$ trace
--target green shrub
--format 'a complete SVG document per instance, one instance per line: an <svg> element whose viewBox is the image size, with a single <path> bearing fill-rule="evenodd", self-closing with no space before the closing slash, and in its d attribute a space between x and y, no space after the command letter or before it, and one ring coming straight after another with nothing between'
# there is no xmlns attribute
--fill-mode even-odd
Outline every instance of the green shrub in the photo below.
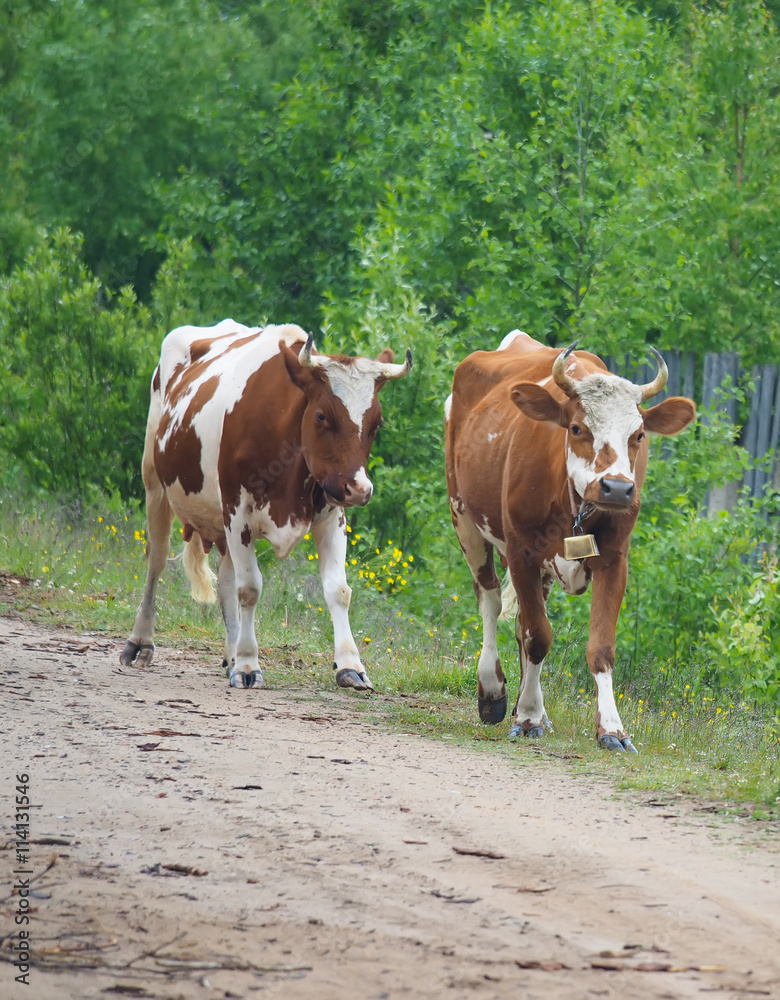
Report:
<svg viewBox="0 0 780 1000"><path fill-rule="evenodd" d="M753 570L751 582L746 586L726 592L722 600L715 599L710 606L713 628L704 637L704 647L711 655L711 682L721 690L741 690L746 698L759 703L775 705L780 694L780 650L776 639L780 634L780 569L777 556L771 558L765 554L757 568Z"/></svg>
<svg viewBox="0 0 780 1000"><path fill-rule="evenodd" d="M81 494L89 484L118 488L127 496L138 493L140 486L140 462L148 397L148 382L155 363L149 311L138 305L130 288L123 289L113 300L80 260L81 238L61 229L29 253L24 265L14 269L0 284L0 377L4 386L0 402L0 449L15 456L19 470L32 484L65 494Z"/></svg>

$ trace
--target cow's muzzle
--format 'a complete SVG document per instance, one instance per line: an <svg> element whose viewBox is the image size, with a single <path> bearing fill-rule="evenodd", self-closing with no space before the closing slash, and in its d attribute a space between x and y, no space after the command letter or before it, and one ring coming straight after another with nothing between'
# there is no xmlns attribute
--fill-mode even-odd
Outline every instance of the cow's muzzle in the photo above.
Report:
<svg viewBox="0 0 780 1000"><path fill-rule="evenodd" d="M635 494L635 485L633 481L621 478L608 478L604 477L596 485L599 495L592 500L601 508L614 509L625 509L630 506Z"/></svg>
<svg viewBox="0 0 780 1000"><path fill-rule="evenodd" d="M371 498L373 491L373 486L367 479L365 483L344 484L344 506L362 506L368 503Z"/></svg>
<svg viewBox="0 0 780 1000"><path fill-rule="evenodd" d="M329 502L345 507L365 506L371 498L373 491L372 483L367 478L362 480L353 480L349 482L342 482L326 481L322 486Z"/></svg>

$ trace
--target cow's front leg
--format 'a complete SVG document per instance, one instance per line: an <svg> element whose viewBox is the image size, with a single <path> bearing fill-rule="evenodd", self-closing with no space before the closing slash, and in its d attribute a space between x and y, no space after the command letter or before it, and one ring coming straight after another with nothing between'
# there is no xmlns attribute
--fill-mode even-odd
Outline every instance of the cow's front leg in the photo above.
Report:
<svg viewBox="0 0 780 1000"><path fill-rule="evenodd" d="M597 689L597 709L596 722L598 743L601 748L611 750L637 752L622 724L614 696L613 683L616 625L627 581L627 558L621 555L606 568L595 570L593 575L589 641L587 647L587 660Z"/></svg>
<svg viewBox="0 0 780 1000"><path fill-rule="evenodd" d="M226 672L232 687L263 687L263 678L258 659L258 645L256 640L254 622L255 607L262 592L262 578L257 563L254 540L248 525L235 516L226 531L227 557L232 563L235 598L227 592L231 582L230 565L223 562L220 567L219 588L226 628ZM236 635L235 620L236 600L238 611L238 627Z"/></svg>
<svg viewBox="0 0 780 1000"><path fill-rule="evenodd" d="M546 599L549 594L550 580L544 579L537 568L523 564L512 572L512 579L518 598L518 609L516 617L515 628L521 663L521 681L509 738L523 737L542 738L551 725L545 711L541 681L541 675L545 658L552 642L552 631L546 613Z"/></svg>
<svg viewBox="0 0 780 1000"><path fill-rule="evenodd" d="M348 613L352 592L346 581L345 562L347 545L345 513L342 508L331 508L326 510L312 522L312 532L319 556L319 567L325 600L331 616L334 632L334 668L336 672L336 681L339 686L374 691L373 686L366 673L351 631Z"/></svg>

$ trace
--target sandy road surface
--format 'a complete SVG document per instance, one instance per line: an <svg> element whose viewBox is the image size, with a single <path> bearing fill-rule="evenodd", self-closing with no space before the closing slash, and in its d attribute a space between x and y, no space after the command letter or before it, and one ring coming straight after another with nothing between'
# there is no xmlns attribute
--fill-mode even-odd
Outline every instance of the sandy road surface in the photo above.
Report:
<svg viewBox="0 0 780 1000"><path fill-rule="evenodd" d="M584 998L780 997L780 901L777 853L740 842L740 829L675 805L653 806L610 801L608 788L523 752L505 758L389 732L356 714L351 695L337 691L316 697L280 691L235 691L196 655L160 649L156 673L118 667L118 645L103 637L73 635L0 617L0 675L2 790L0 996L3 1000L132 997L363 1000L370 998ZM37 876L30 885L32 966L29 987L16 983L9 958L21 896L11 894L16 856L11 841L13 782L18 771L29 773L32 802L30 866Z"/></svg>

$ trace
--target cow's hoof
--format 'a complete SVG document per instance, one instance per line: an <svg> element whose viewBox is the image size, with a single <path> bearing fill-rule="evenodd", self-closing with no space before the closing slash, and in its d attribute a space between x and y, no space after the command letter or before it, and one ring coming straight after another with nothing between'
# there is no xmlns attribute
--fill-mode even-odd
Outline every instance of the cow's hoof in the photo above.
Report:
<svg viewBox="0 0 780 1000"><path fill-rule="evenodd" d="M145 668L149 667L153 660L155 648L154 643L138 644L128 640L119 658L120 664L124 666L129 666L135 663L137 667Z"/></svg>
<svg viewBox="0 0 780 1000"><path fill-rule="evenodd" d="M509 738L514 739L521 737L536 739L544 738L546 729L552 730L552 726L546 716L545 716L540 724L530 724L514 723L510 729Z"/></svg>
<svg viewBox="0 0 780 1000"><path fill-rule="evenodd" d="M537 725L526 728L521 723L514 723L510 729L509 738L512 739L531 737L536 739L544 737L544 729L543 725Z"/></svg>
<svg viewBox="0 0 780 1000"><path fill-rule="evenodd" d="M147 668L152 665L155 649L154 644L143 644L140 648L136 661L136 666L143 668Z"/></svg>
<svg viewBox="0 0 780 1000"><path fill-rule="evenodd" d="M260 670L252 670L245 672L234 668L229 674L229 682L231 687L240 688L263 687L263 678Z"/></svg>
<svg viewBox="0 0 780 1000"><path fill-rule="evenodd" d="M119 659L120 664L124 666L130 666L134 661L138 653L140 647L136 644L128 640L124 648L120 654Z"/></svg>
<svg viewBox="0 0 780 1000"><path fill-rule="evenodd" d="M629 752L636 754L638 754L638 750L636 748L633 744L630 738L626 737L620 741L624 749Z"/></svg>
<svg viewBox="0 0 780 1000"><path fill-rule="evenodd" d="M478 707L480 720L484 723L494 725L500 723L505 717L507 709L507 695L505 694L498 699L478 698Z"/></svg>
<svg viewBox="0 0 780 1000"><path fill-rule="evenodd" d="M611 751L625 752L625 748L623 744L617 736L610 734L604 734L598 738L599 748Z"/></svg>
<svg viewBox="0 0 780 1000"><path fill-rule="evenodd" d="M374 688L365 672L359 672L351 668L344 668L336 673L336 682L339 687L350 688L357 690L368 691L374 692Z"/></svg>

